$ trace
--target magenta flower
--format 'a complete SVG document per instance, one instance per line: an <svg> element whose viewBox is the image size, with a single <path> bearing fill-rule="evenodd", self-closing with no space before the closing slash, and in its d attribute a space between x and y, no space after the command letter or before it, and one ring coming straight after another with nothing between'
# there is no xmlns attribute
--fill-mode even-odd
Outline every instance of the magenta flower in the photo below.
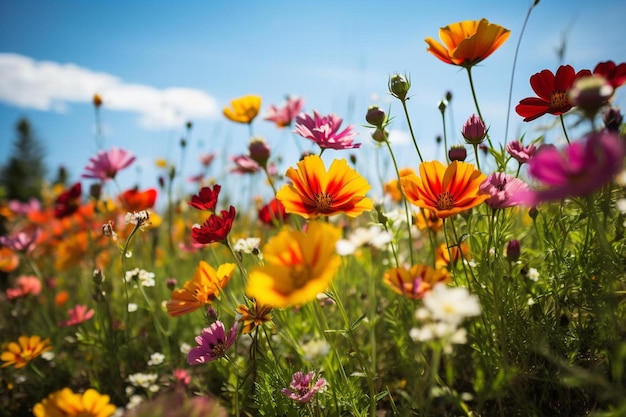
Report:
<svg viewBox="0 0 626 417"><path fill-rule="evenodd" d="M488 194L491 196L485 202L494 209L500 209L519 205L525 202L518 197L528 191L528 185L519 179L502 172L496 172L489 175L485 181L479 187L479 191L484 194Z"/></svg>
<svg viewBox="0 0 626 417"><path fill-rule="evenodd" d="M325 379L321 377L315 380L315 371L309 371L306 375L303 372L299 371L294 373L289 388L283 388L280 392L284 395L295 401L302 403L308 403L314 395L327 385L327 383Z"/></svg>
<svg viewBox="0 0 626 417"><path fill-rule="evenodd" d="M64 321L59 323L59 326L64 326L64 327L76 325L84 322L92 318L95 312L93 309L89 310L87 306L78 304L73 309L67 310L70 317L69 320Z"/></svg>
<svg viewBox="0 0 626 417"><path fill-rule="evenodd" d="M188 364L192 365L196 365L209 362L223 357L235 341L238 327L238 321L235 322L226 337L224 324L220 321L216 321L209 327L203 329L201 334L194 339L199 345L191 349L188 354L187 359Z"/></svg>
<svg viewBox="0 0 626 417"><path fill-rule="evenodd" d="M520 140L509 142L506 146L506 150L519 164L523 164L529 161L533 157L537 150L537 149L533 143L528 146L524 146Z"/></svg>
<svg viewBox="0 0 626 417"><path fill-rule="evenodd" d="M303 113L299 114L296 118L296 124L294 132L316 143L323 150L328 148L338 150L360 148L360 143L354 144L353 140L356 135L352 130L352 126L346 127L343 131L339 132L343 120L334 114L321 117L318 112L314 110L313 116Z"/></svg>
<svg viewBox="0 0 626 417"><path fill-rule="evenodd" d="M572 143L562 151L550 146L542 147L529 162L529 174L546 187L521 193L520 199L525 200L525 204L534 205L544 201L559 200L568 197L585 196L592 193L611 181L622 168L625 151L623 142L619 136L610 132L601 132L588 135L584 140Z"/></svg>
<svg viewBox="0 0 626 417"><path fill-rule="evenodd" d="M291 125L293 120L302 109L304 102L303 98L292 97L288 97L284 107L278 108L271 104L264 118L266 120L274 122L278 127L283 128Z"/></svg>
<svg viewBox="0 0 626 417"><path fill-rule="evenodd" d="M252 174L257 172L262 168L259 164L247 155L238 155L240 156L231 157L231 160L235 163L235 167L230 169L230 171L242 174Z"/></svg>
<svg viewBox="0 0 626 417"><path fill-rule="evenodd" d="M94 157L90 158L89 163L85 168L86 173L82 174L82 178L89 178L98 179L104 181L115 178L116 174L121 170L129 166L137 158L128 151L113 146L108 152L101 151Z"/></svg>
<svg viewBox="0 0 626 417"><path fill-rule="evenodd" d="M34 230L26 231L22 231L9 236L0 236L0 245L5 246L14 251L29 253L33 251L36 246L36 242L38 238L40 233L39 228Z"/></svg>
<svg viewBox="0 0 626 417"><path fill-rule="evenodd" d="M465 140L467 144L477 145L481 144L485 138L487 133L487 129L483 121L476 114L472 114L468 119L463 126L461 133Z"/></svg>

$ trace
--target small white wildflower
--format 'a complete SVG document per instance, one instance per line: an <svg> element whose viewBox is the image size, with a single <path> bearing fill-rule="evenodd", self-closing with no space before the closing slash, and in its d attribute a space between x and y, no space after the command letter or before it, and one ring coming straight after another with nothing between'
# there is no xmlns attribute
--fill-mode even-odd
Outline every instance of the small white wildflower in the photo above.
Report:
<svg viewBox="0 0 626 417"><path fill-rule="evenodd" d="M415 312L415 316L418 321L424 321L429 320L431 319L431 315L429 310L423 307L419 307Z"/></svg>
<svg viewBox="0 0 626 417"><path fill-rule="evenodd" d="M308 342L301 345L302 349L304 352L304 359L310 362L320 357L323 357L329 354L330 349L330 345L324 340L320 339L313 339Z"/></svg>
<svg viewBox="0 0 626 417"><path fill-rule="evenodd" d="M490 257L494 257L496 253L495 247L494 249L493 247L489 249L488 253Z"/></svg>
<svg viewBox="0 0 626 417"><path fill-rule="evenodd" d="M186 355L187 354L189 353L192 347L187 343L183 342L180 347L180 352Z"/></svg>
<svg viewBox="0 0 626 417"><path fill-rule="evenodd" d="M138 310L138 305L134 303L129 303L128 306L128 312L134 312Z"/></svg>
<svg viewBox="0 0 626 417"><path fill-rule="evenodd" d="M473 260L469 260L469 261L464 259L463 262L465 263L472 268L473 268L477 267L477 263Z"/></svg>
<svg viewBox="0 0 626 417"><path fill-rule="evenodd" d="M165 356L158 352L156 352L151 355L150 360L146 363L150 366L154 366L157 365L162 364L165 358Z"/></svg>
<svg viewBox="0 0 626 417"><path fill-rule="evenodd" d="M127 258L131 258L133 255L133 254L131 250L127 250L125 254L126 259Z"/></svg>
<svg viewBox="0 0 626 417"><path fill-rule="evenodd" d="M127 405L126 406L127 409L132 409L136 407L143 402L143 397L139 395L135 395L131 396Z"/></svg>
<svg viewBox="0 0 626 417"><path fill-rule="evenodd" d="M365 246L369 246L383 251L391 241L392 237L391 233L384 230L381 225L376 224L366 228L360 227L354 230L348 237L348 239L341 239L336 244L336 249L338 254L343 256L353 254L357 249Z"/></svg>
<svg viewBox="0 0 626 417"><path fill-rule="evenodd" d="M126 411L124 408L120 407L118 407L111 416L112 417L123 417Z"/></svg>
<svg viewBox="0 0 626 417"><path fill-rule="evenodd" d="M158 378L158 374L154 373L147 374L143 373L136 373L128 376L128 380L134 387L138 387L147 388L154 384Z"/></svg>
<svg viewBox="0 0 626 417"><path fill-rule="evenodd" d="M125 216L125 224L136 224L140 226L146 226L150 225L150 220L149 222L150 216L148 210L142 210L138 212L131 212L133 213L128 212Z"/></svg>
<svg viewBox="0 0 626 417"><path fill-rule="evenodd" d="M535 298L529 298L527 301L527 305L530 306L534 305L537 302L533 299Z"/></svg>
<svg viewBox="0 0 626 417"><path fill-rule="evenodd" d="M626 198L621 198L616 201L616 207L622 214L626 214Z"/></svg>
<svg viewBox="0 0 626 417"><path fill-rule="evenodd" d="M154 384L150 386L148 389L150 392L155 393L159 391L160 387L158 385Z"/></svg>
<svg viewBox="0 0 626 417"><path fill-rule="evenodd" d="M537 282L539 279L539 272L534 268L530 268L528 271L527 277L531 280Z"/></svg>
<svg viewBox="0 0 626 417"><path fill-rule="evenodd" d="M52 361L55 357L55 353L52 351L47 351L43 353L42 352L41 356L44 360L48 361Z"/></svg>
<svg viewBox="0 0 626 417"><path fill-rule="evenodd" d="M240 252L248 254L254 254L256 255L259 251L260 238L249 237L251 238L241 239L237 240L233 246L233 250L236 252Z"/></svg>
<svg viewBox="0 0 626 417"><path fill-rule="evenodd" d="M469 293L467 288L460 287L452 288L443 283L439 283L434 286L432 291L425 295L423 301L424 305L431 313L434 319L443 321L452 324L459 324L465 317L478 316L481 312L481 307L477 296Z"/></svg>
<svg viewBox="0 0 626 417"><path fill-rule="evenodd" d="M619 173L617 175L615 179L616 184L622 187L626 187L626 168Z"/></svg>
<svg viewBox="0 0 626 417"><path fill-rule="evenodd" d="M388 220L388 221L394 229L399 227L404 223L406 223L406 214L405 212L398 209L395 209L388 212L385 212L384 215Z"/></svg>
<svg viewBox="0 0 626 417"><path fill-rule="evenodd" d="M129 397L135 393L135 387L131 386L126 386L125 388L125 392L128 397L129 395Z"/></svg>

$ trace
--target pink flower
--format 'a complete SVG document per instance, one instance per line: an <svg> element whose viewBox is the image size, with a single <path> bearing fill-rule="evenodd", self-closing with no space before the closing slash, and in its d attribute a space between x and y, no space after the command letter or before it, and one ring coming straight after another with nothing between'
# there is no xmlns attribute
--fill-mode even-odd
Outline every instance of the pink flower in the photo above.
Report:
<svg viewBox="0 0 626 417"><path fill-rule="evenodd" d="M270 106L263 120L273 121L278 127L283 128L291 125L293 119L302 109L304 102L302 98L293 97L289 96L284 106L280 109L273 105Z"/></svg>
<svg viewBox="0 0 626 417"><path fill-rule="evenodd" d="M572 143L562 151L552 146L541 148L529 162L529 174L546 187L526 192L519 198L525 200L525 204L534 205L544 201L559 200L568 197L585 196L592 193L612 180L622 168L625 151L621 138L616 134L609 132L597 132L589 135L582 141Z"/></svg>
<svg viewBox="0 0 626 417"><path fill-rule="evenodd" d="M487 133L487 129L483 121L476 114L472 114L472 116L467 120L463 126L461 133L465 140L467 144L477 145L481 144L485 138Z"/></svg>
<svg viewBox="0 0 626 417"><path fill-rule="evenodd" d="M326 386L326 380L321 377L315 380L315 371L309 371L306 375L303 372L299 371L294 373L289 388L283 388L280 392L284 395L295 401L302 403L308 403L316 393Z"/></svg>
<svg viewBox="0 0 626 417"><path fill-rule="evenodd" d="M356 135L352 130L352 126L346 127L343 131L339 132L343 120L334 114L321 117L318 112L314 110L313 116L303 113L299 114L296 118L296 124L294 132L314 142L323 149L329 148L337 150L358 148L362 147L360 143L354 144L353 139Z"/></svg>
<svg viewBox="0 0 626 417"><path fill-rule="evenodd" d="M479 186L479 192L489 194L492 196L484 202L494 209L500 209L522 204L523 202L518 197L528 190L528 185L519 179L502 172L496 172L489 175L485 181Z"/></svg>
<svg viewBox="0 0 626 417"><path fill-rule="evenodd" d="M237 165L233 168L231 168L231 172L234 172L242 174L252 174L258 172L261 168L259 164L247 155L238 155L240 156L231 157L231 160Z"/></svg>
<svg viewBox="0 0 626 417"><path fill-rule="evenodd" d="M40 232L38 228L33 231L24 231L16 233L10 236L0 236L0 244L7 247L12 250L26 253L30 253L34 249L36 245L36 241Z"/></svg>
<svg viewBox="0 0 626 417"><path fill-rule="evenodd" d="M196 365L209 362L223 357L235 341L238 327L238 321L235 322L226 337L224 324L220 321L216 321L209 327L203 329L201 334L194 339L198 345L190 350L187 357L187 362L191 365Z"/></svg>
<svg viewBox="0 0 626 417"><path fill-rule="evenodd" d="M213 161L215 158L215 153L207 153L209 154L204 154L200 155L200 159L199 157L201 163L205 168L209 166Z"/></svg>
<svg viewBox="0 0 626 417"><path fill-rule="evenodd" d="M191 376L186 369L176 369L173 371L173 375L176 380L184 386L188 386L190 384L191 380Z"/></svg>
<svg viewBox="0 0 626 417"><path fill-rule="evenodd" d="M529 159L533 157L537 150L537 149L533 143L528 146L524 146L520 140L509 142L506 146L506 150L519 164L523 164L529 161Z"/></svg>
<svg viewBox="0 0 626 417"><path fill-rule="evenodd" d="M10 288L6 290L7 298L12 299L23 297L29 295L33 295L35 296L40 294L42 286L40 280L35 276L27 276L23 275L25 276L20 276L17 280L17 288Z"/></svg>
<svg viewBox="0 0 626 417"><path fill-rule="evenodd" d="M8 207L13 213L20 214L28 214L32 212L36 212L41 210L41 203L36 198L32 198L27 202L22 202L18 200L12 200L8 202Z"/></svg>
<svg viewBox="0 0 626 417"><path fill-rule="evenodd" d="M95 313L93 309L89 310L87 306L78 304L73 309L67 310L70 317L69 320L59 323L59 326L64 326L64 327L76 325L84 322L92 318Z"/></svg>
<svg viewBox="0 0 626 417"><path fill-rule="evenodd" d="M115 178L116 174L121 170L129 166L137 158L128 151L116 147L112 147L108 152L101 151L94 157L90 158L89 163L85 168L86 173L82 174L82 178L89 178L98 179L104 181Z"/></svg>

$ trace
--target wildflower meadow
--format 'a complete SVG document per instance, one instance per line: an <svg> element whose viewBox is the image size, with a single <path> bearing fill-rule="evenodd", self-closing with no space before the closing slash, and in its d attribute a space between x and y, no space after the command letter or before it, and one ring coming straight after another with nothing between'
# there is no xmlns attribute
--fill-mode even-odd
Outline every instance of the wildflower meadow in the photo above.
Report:
<svg viewBox="0 0 626 417"><path fill-rule="evenodd" d="M626 83L626 63L613 56L579 69L565 64L523 75L536 95L512 98L512 117L522 124L541 118L546 129L526 131L508 140L490 135L490 127L506 121L483 119L480 89L472 74L489 69L489 57L523 37L488 19L441 23L440 33L426 39L422 58L439 60L443 70L454 67L451 76L466 78L475 110L453 127L463 142L452 142L447 122L452 95L440 101L444 145L437 159L423 160L425 142L413 133L420 120L410 107L419 97L419 82L406 73L391 73L385 83L393 100L389 108L374 106L358 110L371 135L364 138L340 115L309 107L305 97L290 97L283 103L267 105L259 95L235 97L222 111L226 121L239 124L248 152L230 156L229 182L218 181L208 172L222 153L209 148L200 157L207 173L197 176L193 193L181 192L178 160L158 160L159 188L122 189L115 177L139 158L120 144L102 148L85 163L79 179L46 182L39 199L9 199L7 183L0 205L0 415L48 417L171 416L502 416L626 416L626 133L619 108L614 103L615 92ZM259 123L269 123L303 149L299 159L288 159L254 132ZM376 143L376 155L393 169L375 181L356 164L364 140ZM389 129L402 120L411 132L413 165L399 167ZM240 206L243 177L267 195ZM108 103L94 90L93 104L97 124Z"/></svg>

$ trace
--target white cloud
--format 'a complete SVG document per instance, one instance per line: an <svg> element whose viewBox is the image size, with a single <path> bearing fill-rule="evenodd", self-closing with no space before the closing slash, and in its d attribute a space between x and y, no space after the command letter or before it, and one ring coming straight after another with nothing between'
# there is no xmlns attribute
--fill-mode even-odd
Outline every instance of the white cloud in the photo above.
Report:
<svg viewBox="0 0 626 417"><path fill-rule="evenodd" d="M389 132L389 142L395 145L404 145L412 143L412 140L409 132L395 129L391 129Z"/></svg>
<svg viewBox="0 0 626 417"><path fill-rule="evenodd" d="M182 126L186 121L214 117L219 114L217 101L205 92L189 88L173 87L160 90L146 85L125 83L117 77L106 73L92 71L70 63L64 64L47 61L37 61L23 55L8 53L0 53L0 101L13 106L48 111L65 112L70 103L91 103L94 93L100 94L105 107L110 110L133 112L139 114L139 123L144 127L150 129L161 129Z"/></svg>

